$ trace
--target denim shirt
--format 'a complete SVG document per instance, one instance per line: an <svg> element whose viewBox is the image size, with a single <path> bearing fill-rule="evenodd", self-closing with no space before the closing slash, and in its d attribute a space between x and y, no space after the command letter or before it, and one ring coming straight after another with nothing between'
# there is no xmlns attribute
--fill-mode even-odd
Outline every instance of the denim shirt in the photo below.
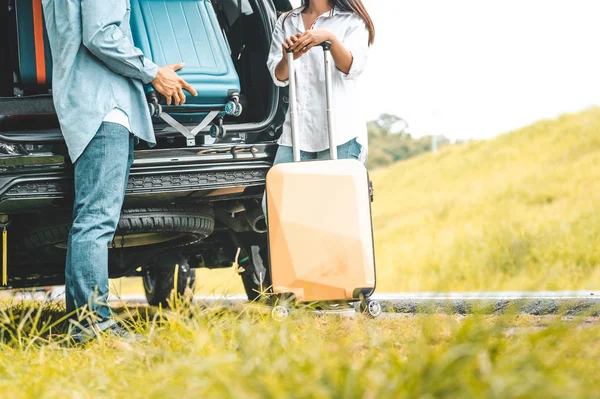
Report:
<svg viewBox="0 0 600 399"><path fill-rule="evenodd" d="M157 76L158 66L143 56L142 52L133 45L130 23L130 0L43 0L43 8L53 62L53 97L61 128L73 163L77 160L96 133L106 115L114 108L122 109L129 117L133 134L151 145L155 145L154 131L144 92L143 85L151 82Z"/></svg>

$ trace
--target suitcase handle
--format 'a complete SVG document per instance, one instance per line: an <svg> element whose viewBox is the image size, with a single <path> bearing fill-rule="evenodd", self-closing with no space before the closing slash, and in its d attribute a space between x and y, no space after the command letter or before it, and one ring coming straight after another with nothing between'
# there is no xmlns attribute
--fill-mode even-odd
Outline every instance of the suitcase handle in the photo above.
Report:
<svg viewBox="0 0 600 399"><path fill-rule="evenodd" d="M332 77L331 57L330 56L331 42L326 41L318 45L324 50L325 75L327 108L328 134L330 153L330 160L338 160L337 147L335 144L335 120L333 112ZM291 123L292 145L294 162L301 162L301 154L299 142L298 131L297 96L297 89L295 77L294 58L293 50L287 48L287 53L289 84L290 114Z"/></svg>

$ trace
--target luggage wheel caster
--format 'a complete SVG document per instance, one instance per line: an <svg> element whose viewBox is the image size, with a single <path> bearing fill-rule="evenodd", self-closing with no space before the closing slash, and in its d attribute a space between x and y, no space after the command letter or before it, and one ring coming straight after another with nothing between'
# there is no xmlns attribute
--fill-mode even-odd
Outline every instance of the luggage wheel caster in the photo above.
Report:
<svg viewBox="0 0 600 399"><path fill-rule="evenodd" d="M238 117L242 114L243 108L243 107L239 101L239 98L235 97L225 105L225 113L228 115L235 116L233 117Z"/></svg>
<svg viewBox="0 0 600 399"><path fill-rule="evenodd" d="M238 117L242 114L243 110L243 108L242 104L236 101L236 103L235 110L233 114L234 117Z"/></svg>
<svg viewBox="0 0 600 399"><path fill-rule="evenodd" d="M224 110L226 115L234 115L237 109L237 105L236 102L232 101L230 101L226 103L225 108Z"/></svg>
<svg viewBox="0 0 600 399"><path fill-rule="evenodd" d="M162 107L161 105L157 103L151 102L150 104L149 102L150 113L152 117L156 117L157 118L161 116L162 112Z"/></svg>
<svg viewBox="0 0 600 399"><path fill-rule="evenodd" d="M273 320L277 321L281 321L286 320L289 316L289 310L288 308L284 306L278 305L273 308L271 312L271 316Z"/></svg>
<svg viewBox="0 0 600 399"><path fill-rule="evenodd" d="M355 309L358 313L363 314L373 319L379 317L382 313L382 309L381 305L378 301L369 299L360 302L359 304Z"/></svg>
<svg viewBox="0 0 600 399"><path fill-rule="evenodd" d="M213 138L217 138L219 132L217 131L219 130L217 126L216 125L212 125L210 129L210 136Z"/></svg>
<svg viewBox="0 0 600 399"><path fill-rule="evenodd" d="M223 125L223 120L219 119L217 123L217 124L212 125L210 129L210 136L215 139L219 138L224 138L226 135L226 130L224 126Z"/></svg>

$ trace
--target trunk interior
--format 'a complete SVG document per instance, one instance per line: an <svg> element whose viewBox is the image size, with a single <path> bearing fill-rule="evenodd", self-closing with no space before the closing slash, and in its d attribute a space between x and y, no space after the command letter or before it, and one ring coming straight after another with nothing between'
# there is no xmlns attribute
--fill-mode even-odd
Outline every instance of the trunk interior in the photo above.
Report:
<svg viewBox="0 0 600 399"><path fill-rule="evenodd" d="M223 120L230 136L224 141L233 140L244 141L249 143L274 140L280 127L283 123L284 105L279 101L283 94L273 85L266 66L274 14L273 6L270 1L260 0L244 0L245 5L251 5L252 13L239 18L236 0L220 0L213 3L221 27L231 50L231 56L241 83L241 102L245 110L239 118L228 116ZM51 100L51 87L24 85L21 72L23 66L19 65L19 48L17 36L17 12L19 2L29 0L0 0L0 10L1 42L9 44L0 48L0 124L0 140L18 142L20 137L27 138L26 142L53 142L62 141L58 122ZM157 148L185 147L185 138L160 120L155 120L155 130L159 143ZM197 137L196 145L210 145L213 141L208 134L209 129L205 129ZM289 2L285 0L283 8L289 8ZM18 29L28 29L20 25Z"/></svg>

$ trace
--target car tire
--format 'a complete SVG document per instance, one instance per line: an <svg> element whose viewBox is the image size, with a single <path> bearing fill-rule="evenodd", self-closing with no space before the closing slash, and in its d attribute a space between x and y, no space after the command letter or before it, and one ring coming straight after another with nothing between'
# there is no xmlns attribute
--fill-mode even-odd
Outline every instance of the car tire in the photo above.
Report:
<svg viewBox="0 0 600 399"><path fill-rule="evenodd" d="M149 305L154 306L161 306L166 309L170 306L169 300L174 289L176 288L176 295L179 297L185 297L187 289L193 295L195 288L195 270L191 268L185 258L171 254L167 254L159 257L155 262L143 268L142 279L146 297ZM177 283L175 283L175 277L177 269Z"/></svg>
<svg viewBox="0 0 600 399"><path fill-rule="evenodd" d="M197 242L212 234L214 227L214 215L212 209L195 205L186 205L184 206L171 206L156 208L132 208L123 210L118 225L116 234L125 236L146 233L171 233L179 235L177 240L166 242L170 248L182 246ZM71 226L70 215L63 214L51 220L46 220L41 227L29 232L23 241L25 248L29 250L53 246L65 248Z"/></svg>

